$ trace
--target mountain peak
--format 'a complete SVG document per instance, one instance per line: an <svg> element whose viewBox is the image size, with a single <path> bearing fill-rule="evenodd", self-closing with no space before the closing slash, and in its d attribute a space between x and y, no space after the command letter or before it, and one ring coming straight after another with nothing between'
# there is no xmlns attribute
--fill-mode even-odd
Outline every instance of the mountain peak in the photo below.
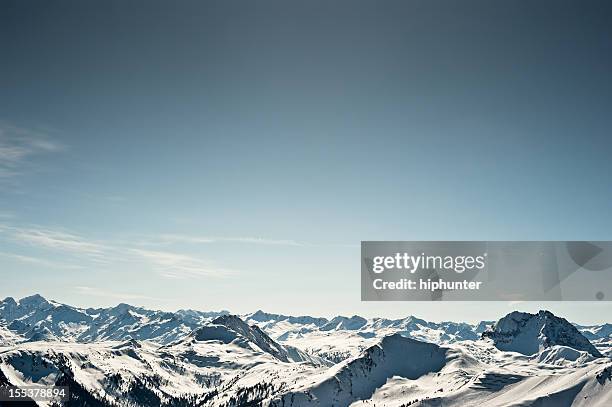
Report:
<svg viewBox="0 0 612 407"><path fill-rule="evenodd" d="M357 330L361 328L367 324L367 320L365 318L355 315L351 317L341 316L336 316L324 326L320 328L323 331L328 331L337 329L350 330Z"/></svg>
<svg viewBox="0 0 612 407"><path fill-rule="evenodd" d="M271 338L256 325L249 325L236 315L229 314L217 317L210 323L194 331L190 336L196 341L220 341L224 343L234 343L241 346L250 347L254 345L262 351L267 353L282 361L289 361L290 357L286 349Z"/></svg>
<svg viewBox="0 0 612 407"><path fill-rule="evenodd" d="M47 305L50 303L44 297L38 294L33 294L33 295L22 298L19 301L19 305L23 307L23 306L30 307L39 307L43 305Z"/></svg>
<svg viewBox="0 0 612 407"><path fill-rule="evenodd" d="M20 303L25 301L26 302L47 302L47 301L42 295L38 294L32 294L32 295L21 298Z"/></svg>
<svg viewBox="0 0 612 407"><path fill-rule="evenodd" d="M239 317L233 314L223 315L217 317L217 318L213 319L212 324L223 325L229 328L237 328L241 330L249 328L251 327L246 323Z"/></svg>
<svg viewBox="0 0 612 407"><path fill-rule="evenodd" d="M513 351L528 355L533 355L547 348L557 345L566 346L578 350L587 352L596 357L602 357L601 353L572 324L563 318L557 317L549 311L542 310L535 314L516 311L510 313L498 321L489 329L482 333L482 338L490 338L498 349L505 351Z"/></svg>
<svg viewBox="0 0 612 407"><path fill-rule="evenodd" d="M0 301L2 303L15 305L16 306L17 304L16 300L12 297L6 297L4 300Z"/></svg>
<svg viewBox="0 0 612 407"><path fill-rule="evenodd" d="M279 320L286 319L287 317L283 315L277 314L272 314L264 311L260 309L255 312L249 316L249 319L259 322L264 322L272 320Z"/></svg>

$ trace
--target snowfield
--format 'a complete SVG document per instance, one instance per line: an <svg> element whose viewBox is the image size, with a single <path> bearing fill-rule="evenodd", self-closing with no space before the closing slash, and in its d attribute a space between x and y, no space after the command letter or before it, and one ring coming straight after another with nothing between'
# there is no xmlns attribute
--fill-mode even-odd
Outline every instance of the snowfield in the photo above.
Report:
<svg viewBox="0 0 612 407"><path fill-rule="evenodd" d="M377 406L612 406L612 361L609 357L610 325L576 326L546 311L533 314L514 312L496 322L486 321L476 325L452 322L434 323L412 317L396 320L340 316L330 320L307 316L286 316L258 311L252 314L238 316L223 312L210 313L188 310L172 313L148 310L124 304L109 309L80 309L34 296L17 301L10 298L0 302L0 385L61 385L70 387L70 406ZM61 404L40 402L44 407Z"/></svg>

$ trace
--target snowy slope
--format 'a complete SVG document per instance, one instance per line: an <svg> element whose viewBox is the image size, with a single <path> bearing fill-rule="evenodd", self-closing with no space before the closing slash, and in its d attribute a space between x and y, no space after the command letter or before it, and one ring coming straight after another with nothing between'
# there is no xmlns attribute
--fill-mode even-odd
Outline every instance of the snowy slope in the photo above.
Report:
<svg viewBox="0 0 612 407"><path fill-rule="evenodd" d="M486 340L460 341L445 345L424 342L394 334L379 338L364 338L354 331L319 331L340 351L346 339L355 336L365 340L368 346L333 365L303 351L293 355L289 346L277 342L256 326L251 326L235 316L222 316L204 325L185 337L167 345L135 340L80 343L42 341L21 343L0 349L0 377L16 386L35 383L69 385L74 395L73 406L208 406L373 406L440 406L605 406L612 402L612 360L605 358L596 358L587 352L560 345L553 345L532 356L502 351Z"/></svg>
<svg viewBox="0 0 612 407"><path fill-rule="evenodd" d="M292 406L315 405L325 406L334 405L348 405L356 400L367 399L391 377L399 376L414 380L426 374L439 371L445 363L446 357L445 350L434 344L417 341L396 334L384 338L377 344L367 349L359 356L339 364L325 372L306 379L296 385L297 389L287 393L278 399L273 401L274 405Z"/></svg>
<svg viewBox="0 0 612 407"><path fill-rule="evenodd" d="M502 364L502 368L485 364L457 368L448 363L436 374L423 376L415 381L401 377L394 377L376 391L369 400L354 402L352 406L368 406L379 405L393 407L415 406L488 407L556 407L583 406L604 407L612 404L612 385L604 377L610 367L603 364L593 363L581 366L574 369L554 370L550 367L536 364L528 370L518 362L513 362L510 357L506 362L501 355L498 359Z"/></svg>
<svg viewBox="0 0 612 407"><path fill-rule="evenodd" d="M24 339L11 331L4 325L0 324L0 348L10 346L23 341Z"/></svg>
<svg viewBox="0 0 612 407"><path fill-rule="evenodd" d="M342 362L326 370L299 371L297 376L293 371L270 380L263 371L259 373L260 381L256 383L252 376L247 375L224 389L224 395L211 400L211 405L233 405L229 401L241 401L236 405L291 406L446 406L577 406L582 405L607 406L612 398L612 387L609 377L612 373L612 362L601 358L579 361L571 367L545 364L527 356L501 351L484 341L464 342L443 346L420 342L392 334L355 357Z"/></svg>
<svg viewBox="0 0 612 407"><path fill-rule="evenodd" d="M330 365L329 361L310 354L290 346L284 346L278 343L271 338L256 325L249 325L245 322L235 315L224 315L218 317L209 323L193 331L183 342L188 344L192 344L202 342L218 342L224 344L231 344L245 348L255 352L263 352L282 362L307 362L318 365Z"/></svg>

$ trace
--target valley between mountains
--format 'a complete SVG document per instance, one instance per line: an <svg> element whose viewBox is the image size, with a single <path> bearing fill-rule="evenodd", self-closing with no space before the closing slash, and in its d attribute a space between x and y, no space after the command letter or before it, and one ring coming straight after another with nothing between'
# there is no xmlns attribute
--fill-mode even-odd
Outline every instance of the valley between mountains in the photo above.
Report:
<svg viewBox="0 0 612 407"><path fill-rule="evenodd" d="M70 387L69 401L37 402L42 406L129 406L138 407L161 406L394 406L612 406L612 324L586 326L576 325L547 311L534 314L513 312L495 321L484 321L474 325L461 322L429 322L412 316L400 319L349 317L339 316L332 319L308 316L286 316L259 311L246 315L188 310L163 312L122 304L109 308L77 308L35 295L17 300L8 297L0 302L0 386L53 385Z"/></svg>

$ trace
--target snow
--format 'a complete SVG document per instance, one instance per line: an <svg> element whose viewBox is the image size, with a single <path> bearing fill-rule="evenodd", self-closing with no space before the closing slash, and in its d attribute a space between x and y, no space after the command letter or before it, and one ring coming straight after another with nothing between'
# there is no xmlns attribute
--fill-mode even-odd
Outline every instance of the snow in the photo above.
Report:
<svg viewBox="0 0 612 407"><path fill-rule="evenodd" d="M225 313L185 310L174 313L148 310L126 304L104 309L80 309L33 296L23 300L6 299L0 303L0 379L16 385L69 383L85 396L122 405L142 407L164 403L168 405L233 406L249 405L274 406L504 406L612 406L612 359L600 356L587 337L596 342L604 354L610 350L605 341L610 340L608 324L596 326L576 326L545 311L534 314L512 312L495 323L487 321L474 325L457 322L434 323L413 317L397 319L350 317L323 318L307 316L295 317L258 311L241 317Z"/></svg>
<svg viewBox="0 0 612 407"><path fill-rule="evenodd" d="M537 362L556 365L567 365L578 364L578 365L595 360L596 358L589 353L584 351L580 351L570 347L557 345L541 350L534 358Z"/></svg>
<svg viewBox="0 0 612 407"><path fill-rule="evenodd" d="M348 405L354 401L371 397L375 390L385 384L388 379L395 376L399 376L411 379L416 379L428 373L437 371L445 364L445 351L437 345L413 340L397 334L383 338L378 344L365 350L359 357L348 360L335 366L322 374L306 378L304 383L298 383L298 390L287 393L275 402L284 405ZM307 382L314 380L312 384Z"/></svg>

